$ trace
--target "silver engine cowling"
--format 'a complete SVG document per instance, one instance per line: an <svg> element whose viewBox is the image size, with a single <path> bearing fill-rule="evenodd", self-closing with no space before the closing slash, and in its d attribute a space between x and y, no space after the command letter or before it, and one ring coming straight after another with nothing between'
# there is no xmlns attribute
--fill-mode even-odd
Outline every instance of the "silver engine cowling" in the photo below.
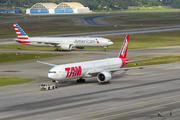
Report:
<svg viewBox="0 0 180 120"><path fill-rule="evenodd" d="M63 44L60 46L62 50L71 50L72 49L72 45L70 44Z"/></svg>
<svg viewBox="0 0 180 120"><path fill-rule="evenodd" d="M112 77L112 75L108 72L102 72L97 75L97 80L101 83L105 83L109 82Z"/></svg>

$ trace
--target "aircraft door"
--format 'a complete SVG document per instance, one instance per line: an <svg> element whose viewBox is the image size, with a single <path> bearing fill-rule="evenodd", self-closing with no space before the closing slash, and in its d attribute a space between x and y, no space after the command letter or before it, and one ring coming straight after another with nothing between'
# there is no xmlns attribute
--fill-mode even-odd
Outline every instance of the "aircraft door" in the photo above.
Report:
<svg viewBox="0 0 180 120"><path fill-rule="evenodd" d="M94 71L96 71L96 66L94 64L93 67Z"/></svg>
<svg viewBox="0 0 180 120"><path fill-rule="evenodd" d="M61 77L66 77L66 71L65 71L62 69L60 69L59 73Z"/></svg>
<svg viewBox="0 0 180 120"><path fill-rule="evenodd" d="M110 63L108 63L108 69L110 69L111 65L110 67Z"/></svg>

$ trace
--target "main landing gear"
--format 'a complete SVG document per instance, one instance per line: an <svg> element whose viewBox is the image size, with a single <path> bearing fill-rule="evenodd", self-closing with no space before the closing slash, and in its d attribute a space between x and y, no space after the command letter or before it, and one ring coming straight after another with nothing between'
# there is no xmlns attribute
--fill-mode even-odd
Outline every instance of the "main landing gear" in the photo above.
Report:
<svg viewBox="0 0 180 120"><path fill-rule="evenodd" d="M60 51L59 47L57 46L55 50L54 48L54 51Z"/></svg>
<svg viewBox="0 0 180 120"><path fill-rule="evenodd" d="M107 46L106 47L105 45L104 50L106 53Z"/></svg>
<svg viewBox="0 0 180 120"><path fill-rule="evenodd" d="M77 83L81 83L85 82L85 79L79 78L81 79L77 79Z"/></svg>

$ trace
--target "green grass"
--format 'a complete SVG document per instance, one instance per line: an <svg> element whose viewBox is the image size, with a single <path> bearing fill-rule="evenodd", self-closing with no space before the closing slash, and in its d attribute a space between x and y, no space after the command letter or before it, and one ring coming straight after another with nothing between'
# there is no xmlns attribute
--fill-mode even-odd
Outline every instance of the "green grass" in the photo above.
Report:
<svg viewBox="0 0 180 120"><path fill-rule="evenodd" d="M128 48L131 49L136 49L153 48L162 47L175 46L179 46L180 44L180 31L169 31L167 32L158 32L152 33L136 34L130 35L130 39ZM126 35L119 35L115 36L111 36L105 37L113 41L114 44L111 46L109 46L107 50L120 50ZM91 47L87 47L86 49L90 49L103 50L104 48Z"/></svg>
<svg viewBox="0 0 180 120"><path fill-rule="evenodd" d="M35 79L27 78L0 78L0 86L4 86L9 85L18 84L28 82L35 81Z"/></svg>
<svg viewBox="0 0 180 120"><path fill-rule="evenodd" d="M0 59L1 57L0 62L18 61L21 60L35 59L42 58L51 57L62 56L60 55L50 54L44 53L46 54L23 54L17 55L14 53L0 53Z"/></svg>
<svg viewBox="0 0 180 120"><path fill-rule="evenodd" d="M180 9L143 9L145 10L141 9L143 10L127 10L117 12L120 13L120 14L123 13L152 13L163 12L161 13L166 12L180 12Z"/></svg>
<svg viewBox="0 0 180 120"><path fill-rule="evenodd" d="M161 56L157 57L153 57L152 60L147 60L136 62L129 63L125 66L127 67L131 67L142 66L155 65L160 64L164 64L178 62L180 61L180 56ZM134 65L134 63L137 63L137 65Z"/></svg>
<svg viewBox="0 0 180 120"><path fill-rule="evenodd" d="M180 24L180 13L178 12L176 13L165 13L149 14L133 15L124 16L122 17L123 16L110 17L106 18L107 21L114 24L124 24L122 25L126 24L129 25L134 24L138 24L149 25L154 24L159 25L176 24Z"/></svg>
<svg viewBox="0 0 180 120"><path fill-rule="evenodd" d="M172 9L172 8L161 6L154 6L150 7L128 7L128 10L161 10L168 9Z"/></svg>
<svg viewBox="0 0 180 120"><path fill-rule="evenodd" d="M66 20L60 20L46 21L28 22L18 23L22 29L26 32L28 36L32 37L33 36L43 36L52 35L63 34L78 33L91 32L102 31L119 30L127 29L142 28L146 28L142 26L139 27L133 26L116 27L112 26L77 26L73 25L72 21L68 19L64 19ZM14 28L12 24L13 23L8 23L4 24L0 24L0 28L4 28L2 29L0 29L0 39L7 38L17 38Z"/></svg>
<svg viewBox="0 0 180 120"><path fill-rule="evenodd" d="M36 49L41 50L53 50L56 48L54 47L37 47L23 44L16 43L18 44L8 44L0 45L0 49L33 49L38 50Z"/></svg>

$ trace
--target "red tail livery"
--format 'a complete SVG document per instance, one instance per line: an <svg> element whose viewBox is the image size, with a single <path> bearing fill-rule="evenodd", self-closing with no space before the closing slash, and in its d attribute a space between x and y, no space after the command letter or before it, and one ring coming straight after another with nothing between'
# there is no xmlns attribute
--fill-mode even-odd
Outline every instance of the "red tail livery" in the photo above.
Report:
<svg viewBox="0 0 180 120"><path fill-rule="evenodd" d="M126 58L128 46L129 40L129 35L127 35L125 39L122 47L118 57L121 58Z"/></svg>

